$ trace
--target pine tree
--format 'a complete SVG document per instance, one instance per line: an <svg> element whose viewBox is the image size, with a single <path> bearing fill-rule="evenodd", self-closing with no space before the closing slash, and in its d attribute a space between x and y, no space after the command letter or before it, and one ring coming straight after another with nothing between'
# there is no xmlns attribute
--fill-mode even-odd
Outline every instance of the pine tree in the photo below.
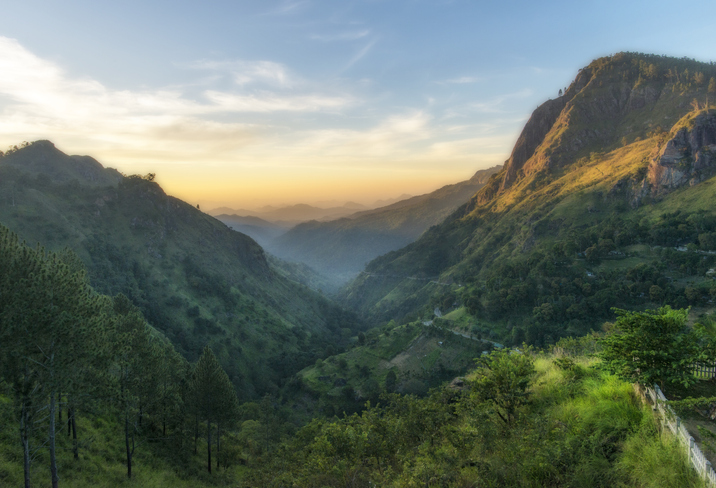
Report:
<svg viewBox="0 0 716 488"><path fill-rule="evenodd" d="M219 423L226 422L236 416L237 406L236 396L233 386L210 348L206 345L195 368L192 386L192 399L197 417L206 422L207 432L207 469L211 472L212 423Z"/></svg>
<svg viewBox="0 0 716 488"><path fill-rule="evenodd" d="M113 299L113 328L114 334L113 341L116 346L116 352L114 360L116 385L118 389L117 400L121 418L124 427L125 447L127 466L127 477L132 478L132 461L136 446L136 434L139 428L139 421L141 414L142 399L150 395L147 391L152 383L156 356L151 335L143 317L139 311L129 300L126 296L120 294Z"/></svg>
<svg viewBox="0 0 716 488"><path fill-rule="evenodd" d="M26 485L29 486L29 436L35 412L45 410L48 419L46 443L49 449L52 486L56 488L59 482L56 455L56 417L60 392L77 392L87 385L82 380L88 376L84 372L103 348L101 301L90 288L83 272L74 272L53 253L46 253L42 248L32 249L17 243L17 239L4 230L1 240L3 273L0 288L0 343L3 349L4 370L14 388L20 419L21 438L23 445Z"/></svg>

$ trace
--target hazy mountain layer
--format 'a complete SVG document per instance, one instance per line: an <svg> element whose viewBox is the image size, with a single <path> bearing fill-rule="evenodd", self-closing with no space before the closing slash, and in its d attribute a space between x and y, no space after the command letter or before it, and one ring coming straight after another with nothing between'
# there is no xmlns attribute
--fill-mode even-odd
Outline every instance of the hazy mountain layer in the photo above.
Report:
<svg viewBox="0 0 716 488"><path fill-rule="evenodd" d="M711 177L716 171L716 116L707 109L716 97L716 66L691 60L635 54L621 54L596 60L580 72L563 97L543 103L531 116L504 168L467 203L413 244L372 261L363 273L345 291L344 298L364 315L379 320L432 314L433 307L464 307L472 314L475 331L518 342L550 342L561 335L581 333L612 317L610 308L656 306L661 304L710 306L712 283L707 273L716 265L714 236L716 231L716 184Z"/></svg>
<svg viewBox="0 0 716 488"><path fill-rule="evenodd" d="M218 217L222 215L230 215L242 217L258 217L263 220L275 224L283 226L288 226L311 220L330 220L344 217L366 208L360 204L349 202L342 206L322 208L306 204L297 204L278 208L270 206L257 210L237 209L233 209L226 207L221 207L207 212L211 215Z"/></svg>
<svg viewBox="0 0 716 488"><path fill-rule="evenodd" d="M266 220L253 216L245 216L221 214L214 217L231 228L252 238L264 248L268 245L275 239L289 230L291 226L275 224Z"/></svg>
<svg viewBox="0 0 716 488"><path fill-rule="evenodd" d="M273 241L266 243L266 248L283 259L305 263L331 279L335 284L342 284L357 275L371 259L404 246L415 240L429 227L438 223L464 203L488 181L489 177L501 168L496 167L479 171L469 180L441 188L429 194L413 197L378 209L357 213L348 218L327 222L308 222L297 226Z"/></svg>

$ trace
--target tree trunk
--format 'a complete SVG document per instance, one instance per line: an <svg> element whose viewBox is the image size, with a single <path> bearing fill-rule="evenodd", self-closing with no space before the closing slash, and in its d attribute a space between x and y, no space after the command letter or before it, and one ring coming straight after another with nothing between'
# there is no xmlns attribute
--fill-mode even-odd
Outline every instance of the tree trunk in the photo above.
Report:
<svg viewBox="0 0 716 488"><path fill-rule="evenodd" d="M216 466L217 472L218 472L220 465L220 423L217 423L217 429L216 450Z"/></svg>
<svg viewBox="0 0 716 488"><path fill-rule="evenodd" d="M50 421L49 430L49 441L50 465L52 488L58 488L59 479L57 471L56 449L55 442L55 416L56 414L55 393L54 389L50 389L50 406L49 417Z"/></svg>
<svg viewBox="0 0 716 488"><path fill-rule="evenodd" d="M27 399L23 399L21 415L21 424L20 426L21 440L23 447L23 460L24 476L25 488L31 488L30 479L30 464L29 441L29 418L28 405L29 401Z"/></svg>
<svg viewBox="0 0 716 488"><path fill-rule="evenodd" d="M199 418L197 414L195 417L195 430L194 449L194 453L196 456L197 452L197 447L199 432Z"/></svg>
<svg viewBox="0 0 716 488"><path fill-rule="evenodd" d="M74 459L79 460L78 449L78 444L76 428L76 421L75 417L76 415L75 410L73 407L71 418L72 433L73 441L73 453Z"/></svg>
<svg viewBox="0 0 716 488"><path fill-rule="evenodd" d="M127 475L128 479L131 479L132 459L132 453L130 449L129 436L129 421L127 412L125 411L125 440L127 463Z"/></svg>
<svg viewBox="0 0 716 488"><path fill-rule="evenodd" d="M60 425L61 427L62 421L62 395L61 390L58 394L58 425Z"/></svg>
<svg viewBox="0 0 716 488"><path fill-rule="evenodd" d="M125 387L123 383L121 383L121 389L120 398L122 398L124 405L124 420L125 442L126 453L127 463L127 475L128 479L131 479L132 457L132 450L130 450L129 437L129 415L127 403L128 400L125 397Z"/></svg>
<svg viewBox="0 0 716 488"><path fill-rule="evenodd" d="M211 473L211 428L210 421L211 420L207 419L207 444L208 466L208 472Z"/></svg>

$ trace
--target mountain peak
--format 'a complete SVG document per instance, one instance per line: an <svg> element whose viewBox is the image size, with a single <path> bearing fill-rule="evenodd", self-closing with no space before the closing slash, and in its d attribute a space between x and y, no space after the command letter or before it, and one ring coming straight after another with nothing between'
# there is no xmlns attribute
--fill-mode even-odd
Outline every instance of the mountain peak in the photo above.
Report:
<svg viewBox="0 0 716 488"><path fill-rule="evenodd" d="M0 160L0 166L12 167L24 173L28 173L35 176L42 175L49 177L51 181L58 183L64 183L74 180L86 185L95 186L116 186L123 177L117 170L110 168L105 168L94 158L87 156L70 156L57 149L50 140L38 140L30 144L8 152Z"/></svg>
<svg viewBox="0 0 716 488"><path fill-rule="evenodd" d="M476 203L483 204L508 191L522 179L534 177L537 173L552 172L571 164L595 151L613 150L631 141L643 139L665 124L669 128L693 109L689 102L705 106L708 102L708 87L710 79L716 76L716 66L686 58L675 58L637 53L620 53L597 59L580 70L568 89L558 97L544 102L532 114L520 135L500 175L483 189L476 199Z"/></svg>

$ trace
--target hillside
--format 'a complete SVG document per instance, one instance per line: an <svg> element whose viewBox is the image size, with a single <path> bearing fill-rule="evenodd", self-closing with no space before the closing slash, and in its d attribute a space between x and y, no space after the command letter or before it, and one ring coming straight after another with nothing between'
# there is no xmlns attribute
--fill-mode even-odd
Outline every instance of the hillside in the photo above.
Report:
<svg viewBox="0 0 716 488"><path fill-rule="evenodd" d="M242 216L234 214L220 214L215 216L216 219L222 222L231 228L254 239L258 244L265 248L268 245L275 239L289 230L291 226L286 224L282 225L276 224L255 216Z"/></svg>
<svg viewBox="0 0 716 488"><path fill-rule="evenodd" d="M431 193L406 199L381 208L357 213L347 218L326 222L311 221L299 225L265 245L267 249L283 259L305 263L329 278L337 285L343 284L357 275L371 259L411 243L430 227L439 223L467 200L486 183L491 175L500 170L500 166L479 171L469 180L441 188Z"/></svg>
<svg viewBox="0 0 716 488"><path fill-rule="evenodd" d="M250 239L186 203L165 194L151 175L124 177L89 158L66 156L47 141L39 141L0 159L0 222L31 244L38 243L53 251L68 247L76 252L85 264L92 284L99 292L111 295L124 293L139 307L152 325L166 335L187 359L195 361L204 345L210 344L243 398L249 398L277 387L283 378L341 346L342 328L357 328L357 321L320 295L274 271L260 246Z"/></svg>
<svg viewBox="0 0 716 488"><path fill-rule="evenodd" d="M535 109L504 167L466 204L411 245L372 261L361 275L343 291L345 300L367 317L379 321L432 315L433 308L464 308L471 316L471 323L484 334L512 343L549 343L564 335L584 333L612 317L610 307L640 308L668 303L677 306L710 306L712 283L709 272L716 264L712 236L716 230L715 187L716 115L708 108L716 96L716 67L710 64L658 56L624 53L597 60L581 70L564 95Z"/></svg>

